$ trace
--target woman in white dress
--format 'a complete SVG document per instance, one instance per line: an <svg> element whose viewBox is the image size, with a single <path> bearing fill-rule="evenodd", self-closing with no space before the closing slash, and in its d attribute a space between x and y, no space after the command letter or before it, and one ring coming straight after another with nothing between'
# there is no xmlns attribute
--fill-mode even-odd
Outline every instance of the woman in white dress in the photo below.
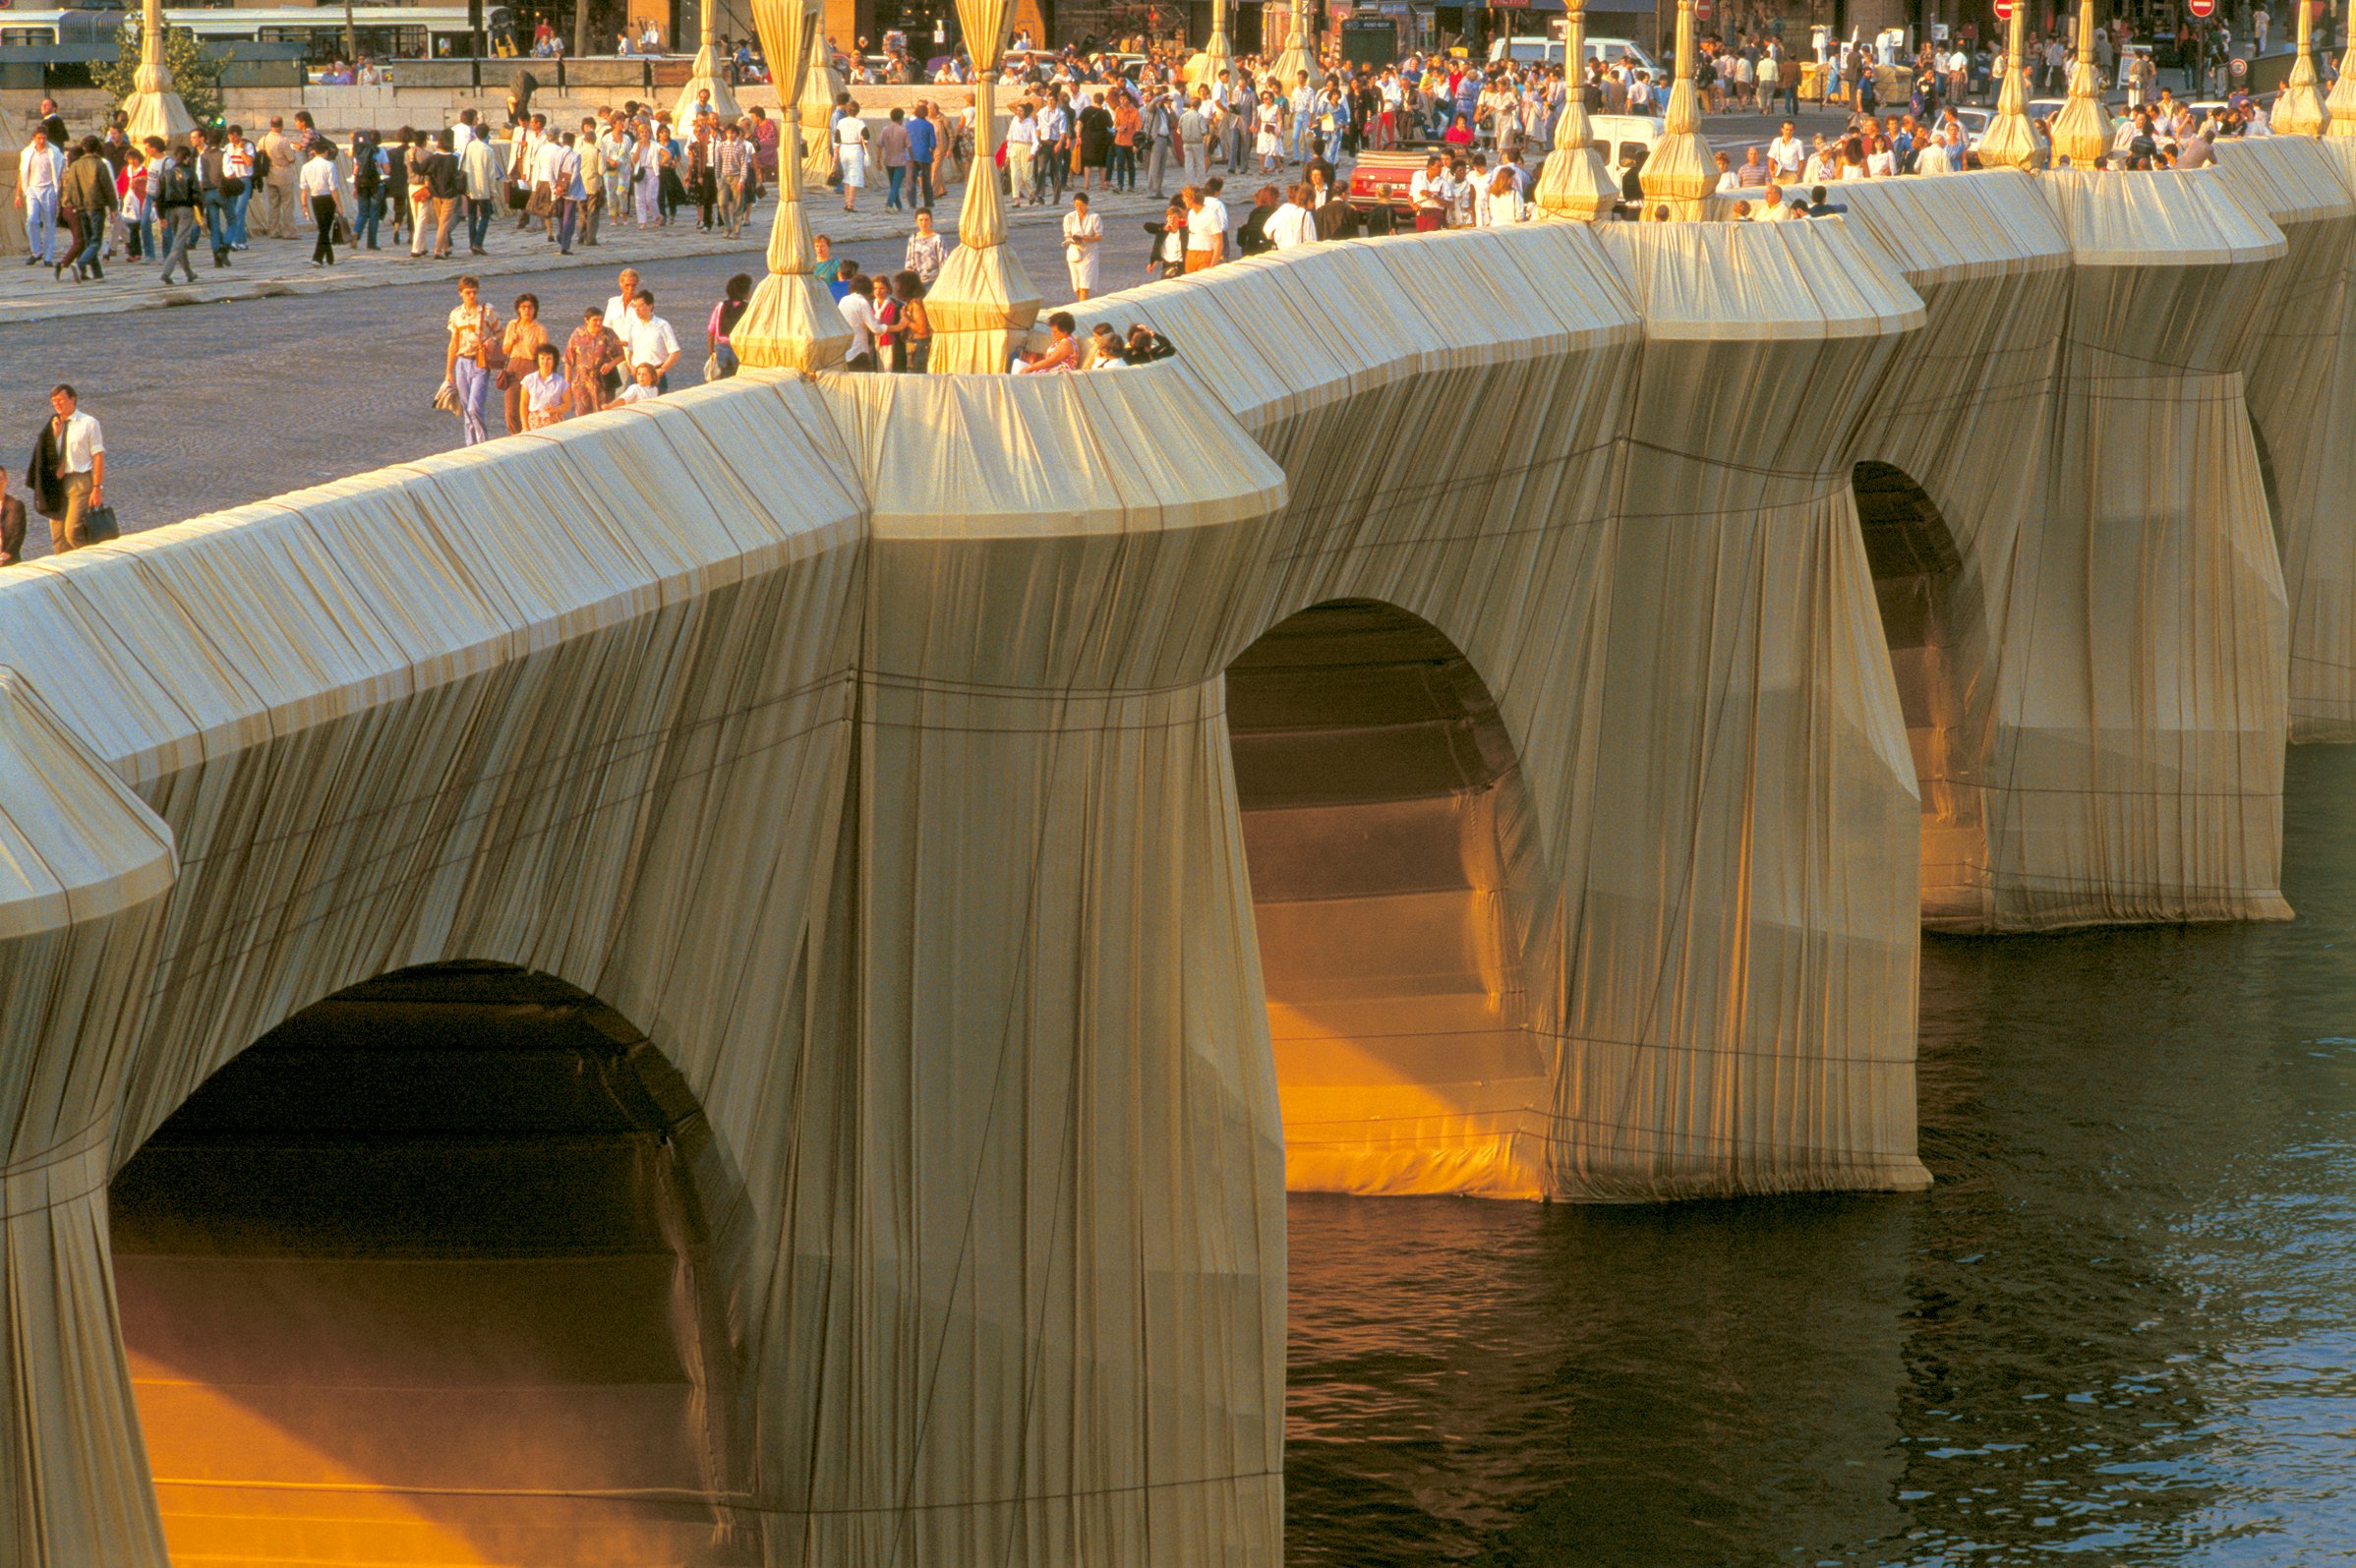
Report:
<svg viewBox="0 0 2356 1568"><path fill-rule="evenodd" d="M1273 93L1263 90L1255 111L1257 134L1255 148L1264 175L1276 173L1283 167L1285 150L1282 133L1282 110Z"/></svg>
<svg viewBox="0 0 2356 1568"><path fill-rule="evenodd" d="M1521 194L1518 182L1509 168L1500 168L1490 183L1486 213L1486 226L1505 226L1523 221L1526 216L1526 202Z"/></svg>
<svg viewBox="0 0 2356 1568"><path fill-rule="evenodd" d="M866 181L867 131L863 120L858 117L854 103L835 127L834 137L843 189L845 211L854 210L855 197Z"/></svg>
<svg viewBox="0 0 2356 1568"><path fill-rule="evenodd" d="M662 167L659 145L652 137L641 132L635 142L632 153L632 165L636 174L635 193L636 222L642 228L655 226L658 221Z"/></svg>
<svg viewBox="0 0 2356 1568"><path fill-rule="evenodd" d="M1100 219L1090 209L1089 198L1084 193L1073 193L1073 208L1062 220L1064 252L1071 284L1077 300L1089 300L1097 283L1099 250L1103 232Z"/></svg>

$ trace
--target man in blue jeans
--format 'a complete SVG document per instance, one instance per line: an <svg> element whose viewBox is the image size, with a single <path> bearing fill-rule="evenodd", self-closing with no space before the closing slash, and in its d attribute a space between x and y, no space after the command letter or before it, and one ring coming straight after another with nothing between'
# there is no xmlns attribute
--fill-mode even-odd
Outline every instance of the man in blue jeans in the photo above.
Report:
<svg viewBox="0 0 2356 1568"><path fill-rule="evenodd" d="M227 211L228 202L221 191L226 165L219 132L206 132L204 138L202 153L197 157L197 175L206 233L211 245L215 268L223 268L231 264Z"/></svg>
<svg viewBox="0 0 2356 1568"><path fill-rule="evenodd" d="M104 277L101 263L108 214L119 206L119 198L97 137L86 137L77 155L67 168L62 185L62 206L80 215L81 247L61 267L70 264L78 281Z"/></svg>
<svg viewBox="0 0 2356 1568"><path fill-rule="evenodd" d="M932 169L938 146L937 133L929 117L929 105L920 100L907 123L909 170L911 182L911 205L919 209L933 204Z"/></svg>

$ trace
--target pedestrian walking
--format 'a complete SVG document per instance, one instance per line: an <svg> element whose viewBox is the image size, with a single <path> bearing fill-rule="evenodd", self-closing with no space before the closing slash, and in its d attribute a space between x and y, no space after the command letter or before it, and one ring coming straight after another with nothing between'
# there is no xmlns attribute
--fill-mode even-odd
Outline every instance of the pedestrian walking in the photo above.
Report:
<svg viewBox="0 0 2356 1568"><path fill-rule="evenodd" d="M161 137L149 137L147 144L149 157L149 191L161 227L158 244L163 260L161 282L169 285L175 266L184 269L188 284L197 281L188 255L196 233L197 188L187 151L169 148Z"/></svg>
<svg viewBox="0 0 2356 1568"><path fill-rule="evenodd" d="M935 200L932 174L934 160L939 148L939 132L930 116L929 104L920 101L906 125L911 204L918 210L928 209Z"/></svg>
<svg viewBox="0 0 2356 1568"><path fill-rule="evenodd" d="M7 473L0 468L0 567L21 563L28 524L26 507L23 501L7 492Z"/></svg>
<svg viewBox="0 0 2356 1568"><path fill-rule="evenodd" d="M525 429L537 431L562 421L571 411L570 383L561 369L560 351L555 345L543 342L533 353L534 372L522 379L520 387Z"/></svg>
<svg viewBox="0 0 2356 1568"><path fill-rule="evenodd" d="M639 290L632 304L632 311L620 333L633 369L652 365L658 390L668 393L670 373L679 359L681 351L677 335L669 322L654 314L655 297L651 291Z"/></svg>
<svg viewBox="0 0 2356 1568"><path fill-rule="evenodd" d="M449 314L443 393L449 397L462 422L462 444L473 445L489 438L487 419L496 369L503 364L500 339L501 324L494 311L480 299L480 280L469 274L458 279L460 303Z"/></svg>
<svg viewBox="0 0 2356 1568"><path fill-rule="evenodd" d="M753 281L749 274L739 273L730 278L707 322L707 380L733 377L740 367L730 340L731 332L748 308Z"/></svg>
<svg viewBox="0 0 2356 1568"><path fill-rule="evenodd" d="M932 209L928 206L919 206L914 214L914 230L907 243L903 265L905 270L912 272L928 288L938 276L945 259L943 243L934 228Z"/></svg>
<svg viewBox="0 0 2356 1568"><path fill-rule="evenodd" d="M626 350L620 339L607 324L598 307L585 307L583 322L567 338L563 353L563 365L576 414L594 412L606 407L612 395L619 390L619 373L626 360Z"/></svg>
<svg viewBox="0 0 2356 1568"><path fill-rule="evenodd" d="M869 137L865 122L859 116L856 103L850 103L834 127L833 138L842 184L845 211L854 210L856 196L865 183Z"/></svg>
<svg viewBox="0 0 2356 1568"><path fill-rule="evenodd" d="M1078 300L1089 300L1098 281L1098 253L1103 232L1100 219L1090 211L1090 198L1084 191L1072 194L1072 209L1062 220L1064 255L1072 287Z"/></svg>
<svg viewBox="0 0 2356 1568"><path fill-rule="evenodd" d="M904 350L902 369L909 374L927 374L932 333L924 299L926 286L914 271L904 270L893 278L893 288L900 307L899 338Z"/></svg>
<svg viewBox="0 0 2356 1568"><path fill-rule="evenodd" d="M337 178L333 145L322 139L313 143L298 177L299 190L318 231L311 262L316 266L333 266L336 261L333 247L335 225L339 214L337 196Z"/></svg>
<svg viewBox="0 0 2356 1568"><path fill-rule="evenodd" d="M29 143L20 154L15 204L25 212L29 247L27 265L56 265L56 229L66 165L64 152L50 142L46 128L36 126Z"/></svg>
<svg viewBox="0 0 2356 1568"><path fill-rule="evenodd" d="M40 511L50 522L52 553L61 553L117 537L111 511L104 508L105 449L99 421L80 411L75 387L61 383L50 394L52 417L43 427L29 467L28 482Z"/></svg>
<svg viewBox="0 0 2356 1568"><path fill-rule="evenodd" d="M549 341L546 327L539 319L539 301L536 293L524 292L514 301L514 315L502 331L501 342L502 366L496 376L496 385L501 393L505 432L516 435L525 429L522 381L536 364L538 350Z"/></svg>
<svg viewBox="0 0 2356 1568"><path fill-rule="evenodd" d="M893 107L885 124L875 134L875 152L884 174L887 188L886 210L899 211L903 206L903 191L912 154L910 137L902 108Z"/></svg>
<svg viewBox="0 0 2356 1568"><path fill-rule="evenodd" d="M120 203L113 174L103 155L97 137L86 137L63 179L60 202L74 216L75 252L61 266L71 264L77 282L103 278L102 258L107 218Z"/></svg>

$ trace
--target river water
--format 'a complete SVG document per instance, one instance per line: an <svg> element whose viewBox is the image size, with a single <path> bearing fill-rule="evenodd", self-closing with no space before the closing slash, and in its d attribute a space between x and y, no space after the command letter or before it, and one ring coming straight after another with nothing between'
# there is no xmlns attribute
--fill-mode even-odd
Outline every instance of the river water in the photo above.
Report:
<svg viewBox="0 0 2356 1568"><path fill-rule="evenodd" d="M1923 944L1919 1097L1930 1192L1621 1207L1298 1196L1292 1198L1287 1543L1292 1564L1997 1564L2064 1555L2087 1563L2313 1564L2356 1561L2356 747L2294 750L2286 786L2285 891L2299 916L2290 924L2163 928Z"/></svg>

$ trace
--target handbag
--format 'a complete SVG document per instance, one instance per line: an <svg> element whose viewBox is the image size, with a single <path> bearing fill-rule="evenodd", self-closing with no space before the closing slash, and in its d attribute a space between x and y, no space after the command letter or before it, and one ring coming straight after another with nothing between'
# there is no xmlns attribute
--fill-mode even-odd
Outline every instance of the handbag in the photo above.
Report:
<svg viewBox="0 0 2356 1568"><path fill-rule="evenodd" d="M219 190L223 199L232 200L245 194L248 185L242 177L226 176L221 180Z"/></svg>
<svg viewBox="0 0 2356 1568"><path fill-rule="evenodd" d="M102 504L86 508L81 521L85 544L94 544L117 540L120 536L119 524L114 507Z"/></svg>
<svg viewBox="0 0 2356 1568"><path fill-rule="evenodd" d="M530 200L530 195L522 186L510 184L507 190L507 206L512 211L520 211L526 208Z"/></svg>

